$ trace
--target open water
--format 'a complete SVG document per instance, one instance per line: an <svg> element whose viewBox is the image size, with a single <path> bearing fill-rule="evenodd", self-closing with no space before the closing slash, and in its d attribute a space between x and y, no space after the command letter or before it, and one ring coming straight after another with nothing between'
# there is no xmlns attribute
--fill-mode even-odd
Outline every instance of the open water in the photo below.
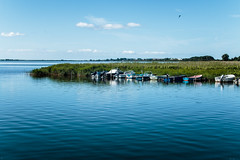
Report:
<svg viewBox="0 0 240 160"><path fill-rule="evenodd" d="M235 85L224 85L204 83L188 84L165 84L157 82L114 81L108 82L92 82L81 80L55 80L47 78L33 78L26 73L33 69L54 64L60 62L30 61L20 61L18 62L0 62L0 160L6 160L25 159L29 160L52 159L116 159L165 159L191 159L198 160L209 159L240 160L240 88Z"/></svg>

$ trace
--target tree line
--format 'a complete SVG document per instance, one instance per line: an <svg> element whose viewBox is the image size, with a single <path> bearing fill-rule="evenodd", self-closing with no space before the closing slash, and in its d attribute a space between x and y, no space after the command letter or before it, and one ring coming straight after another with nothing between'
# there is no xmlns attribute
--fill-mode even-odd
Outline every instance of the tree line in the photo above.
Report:
<svg viewBox="0 0 240 160"><path fill-rule="evenodd" d="M218 60L211 56L194 56L194 57L181 59L184 61L213 61ZM240 61L240 56L238 57L229 58L229 55L227 54L223 54L222 57L222 59L220 60L225 61Z"/></svg>
<svg viewBox="0 0 240 160"><path fill-rule="evenodd" d="M230 59L228 54L223 54L222 56L222 60L225 61L240 61L240 56L238 57L234 57Z"/></svg>

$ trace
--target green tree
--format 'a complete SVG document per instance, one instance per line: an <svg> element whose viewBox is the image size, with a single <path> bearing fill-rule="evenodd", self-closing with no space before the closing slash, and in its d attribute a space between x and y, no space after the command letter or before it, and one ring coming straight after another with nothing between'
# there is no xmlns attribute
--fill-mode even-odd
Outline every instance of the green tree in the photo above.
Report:
<svg viewBox="0 0 240 160"><path fill-rule="evenodd" d="M238 61L240 61L240 55L238 58Z"/></svg>
<svg viewBox="0 0 240 160"><path fill-rule="evenodd" d="M223 62L224 61L228 61L229 59L229 55L227 54L223 54L222 57Z"/></svg>

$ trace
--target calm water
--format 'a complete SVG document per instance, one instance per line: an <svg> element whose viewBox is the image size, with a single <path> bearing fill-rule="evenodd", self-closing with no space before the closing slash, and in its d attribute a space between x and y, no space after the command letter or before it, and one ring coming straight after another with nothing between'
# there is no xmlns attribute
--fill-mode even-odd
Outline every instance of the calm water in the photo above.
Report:
<svg viewBox="0 0 240 160"><path fill-rule="evenodd" d="M78 80L74 81L63 81L46 78L37 79L29 76L26 72L38 67L51 65L51 63L45 62L0 62L0 160L19 159L148 159L202 159L214 159L235 160L240 159L240 88L234 85L196 84L165 84L154 82L139 83L129 81L96 83Z"/></svg>

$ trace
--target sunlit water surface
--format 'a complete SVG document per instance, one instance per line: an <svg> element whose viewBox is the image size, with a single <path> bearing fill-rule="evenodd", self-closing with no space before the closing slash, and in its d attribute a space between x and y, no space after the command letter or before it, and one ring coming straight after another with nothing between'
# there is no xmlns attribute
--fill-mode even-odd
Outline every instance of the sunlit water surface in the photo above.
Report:
<svg viewBox="0 0 240 160"><path fill-rule="evenodd" d="M235 85L222 85L205 83L191 84L166 84L155 82L116 81L108 82L91 82L79 80L71 81L54 80L47 78L33 78L26 73L35 68L53 64L48 62L18 62L0 62L0 160L11 159L166 159L222 159L231 160L240 159L240 88Z"/></svg>

